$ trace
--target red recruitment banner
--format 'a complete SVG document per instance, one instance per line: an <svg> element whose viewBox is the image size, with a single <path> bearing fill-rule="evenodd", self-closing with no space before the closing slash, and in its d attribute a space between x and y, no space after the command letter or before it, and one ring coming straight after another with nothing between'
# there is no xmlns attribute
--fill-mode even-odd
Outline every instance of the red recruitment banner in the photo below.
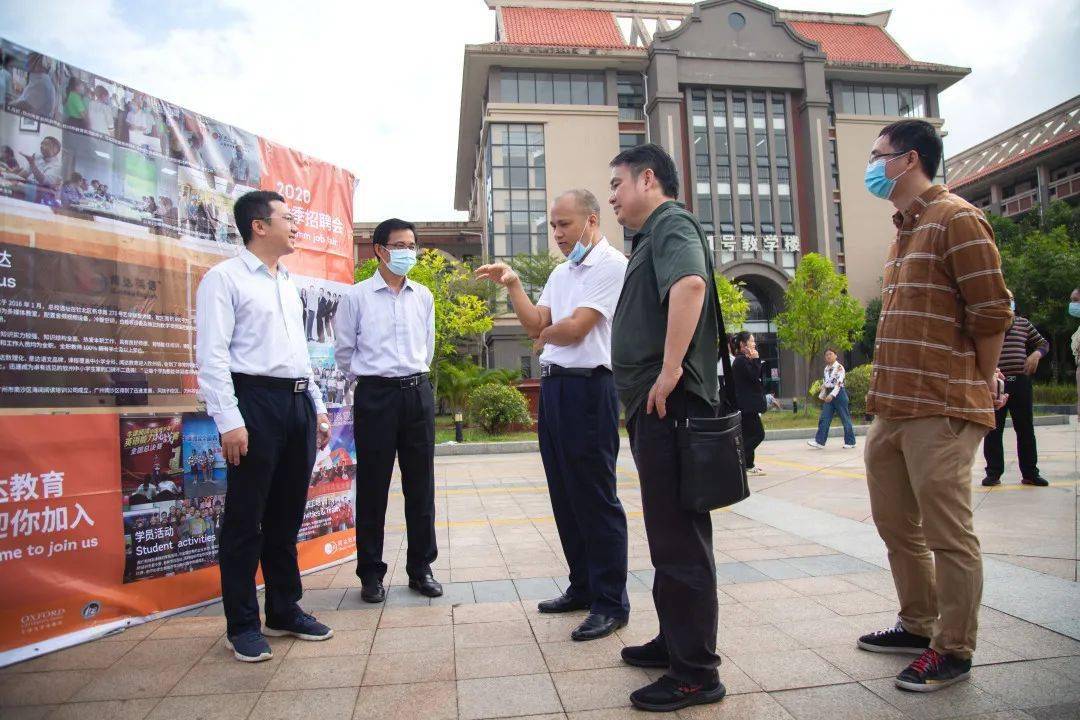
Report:
<svg viewBox="0 0 1080 720"><path fill-rule="evenodd" d="M276 191L283 196L298 224L297 252L287 258L286 262L292 272L351 284L353 276L353 247L351 215L355 178L345 170L315 159L297 151L260 138L260 149L262 164L261 189Z"/></svg>

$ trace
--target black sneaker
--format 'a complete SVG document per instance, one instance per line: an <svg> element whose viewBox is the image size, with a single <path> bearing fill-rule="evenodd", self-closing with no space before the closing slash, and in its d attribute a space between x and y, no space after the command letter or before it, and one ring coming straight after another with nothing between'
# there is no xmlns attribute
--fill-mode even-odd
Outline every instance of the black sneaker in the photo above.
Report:
<svg viewBox="0 0 1080 720"><path fill-rule="evenodd" d="M1031 478L1023 478L1021 482L1025 485L1030 485L1034 486L1045 487L1049 485L1049 482L1040 476L1038 475Z"/></svg>
<svg viewBox="0 0 1080 720"><path fill-rule="evenodd" d="M858 639L857 647L870 652L904 654L920 654L929 648L930 638L907 632L899 621L893 628L877 631L862 636Z"/></svg>
<svg viewBox="0 0 1080 720"><path fill-rule="evenodd" d="M897 688L917 692L934 692L969 677L972 663L970 659L961 659L952 655L943 655L932 649L928 649L897 676L895 682Z"/></svg>
<svg viewBox="0 0 1080 720"><path fill-rule="evenodd" d="M292 620L284 622L273 621L267 620L264 629L265 635L277 637L290 635L306 641L321 641L329 639L333 634L333 630L327 626L317 621L312 615L298 611Z"/></svg>
<svg viewBox="0 0 1080 720"><path fill-rule="evenodd" d="M997 486L1001 484L1000 477L998 477L987 475L982 481L982 486Z"/></svg>
<svg viewBox="0 0 1080 720"><path fill-rule="evenodd" d="M713 686L693 685L687 684L665 675L651 684L631 693L630 699L634 707L642 710L658 712L669 712L695 705L715 703L723 699L726 693L726 687L718 680Z"/></svg>
<svg viewBox="0 0 1080 720"><path fill-rule="evenodd" d="M226 637L225 645L228 649L232 650L236 659L240 661L252 663L270 660L273 656L270 646L263 634L257 630L250 630Z"/></svg>
<svg viewBox="0 0 1080 720"><path fill-rule="evenodd" d="M624 662L633 666L647 668L665 668L669 666L670 660L666 648L654 639L643 645L624 647L621 652L621 656Z"/></svg>

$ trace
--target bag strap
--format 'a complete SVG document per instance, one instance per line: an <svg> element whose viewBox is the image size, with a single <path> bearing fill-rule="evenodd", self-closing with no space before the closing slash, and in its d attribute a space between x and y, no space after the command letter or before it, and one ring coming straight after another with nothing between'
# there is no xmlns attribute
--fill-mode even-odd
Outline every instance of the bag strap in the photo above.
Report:
<svg viewBox="0 0 1080 720"><path fill-rule="evenodd" d="M715 279L715 271L712 255L708 245L706 233L697 218L692 213L677 205L673 205L663 215L682 210L695 226L701 243L709 276L707 284L707 291L711 297L715 312L718 337L718 359L723 367L724 385L724 394L731 411L737 409L731 363L728 352L726 328L718 295L718 289ZM650 253L653 248L650 243Z"/></svg>

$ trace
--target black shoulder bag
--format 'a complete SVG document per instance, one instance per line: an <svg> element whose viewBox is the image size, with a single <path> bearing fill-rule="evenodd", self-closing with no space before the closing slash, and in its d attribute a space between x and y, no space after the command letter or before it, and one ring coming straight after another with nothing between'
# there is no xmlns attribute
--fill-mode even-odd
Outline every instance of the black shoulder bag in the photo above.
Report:
<svg viewBox="0 0 1080 720"><path fill-rule="evenodd" d="M741 424L741 414L737 406L731 364L726 348L727 336L715 280L715 272L704 232L697 219L690 215L701 239L709 276L707 291L711 296L717 319L718 353L723 369L724 391L719 412L715 417L688 418L675 420L679 458L679 483L680 503L686 511L705 512L732 505L748 497L750 493L746 475Z"/></svg>

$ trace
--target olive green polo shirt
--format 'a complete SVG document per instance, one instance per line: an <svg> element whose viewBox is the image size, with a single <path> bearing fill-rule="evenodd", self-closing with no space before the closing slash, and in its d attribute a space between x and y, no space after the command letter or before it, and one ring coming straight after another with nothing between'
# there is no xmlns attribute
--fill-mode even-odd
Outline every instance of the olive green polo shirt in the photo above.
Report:
<svg viewBox="0 0 1080 720"><path fill-rule="evenodd" d="M654 211L633 239L633 245L612 327L612 362L615 384L629 420L643 404L662 367L668 315L668 292L680 278L695 275L701 277L711 286L712 264L706 256L706 242L697 220L679 203L672 200L662 204ZM683 362L683 382L685 389L715 406L719 403L716 367L718 358L717 321L714 305L706 296L703 311Z"/></svg>

